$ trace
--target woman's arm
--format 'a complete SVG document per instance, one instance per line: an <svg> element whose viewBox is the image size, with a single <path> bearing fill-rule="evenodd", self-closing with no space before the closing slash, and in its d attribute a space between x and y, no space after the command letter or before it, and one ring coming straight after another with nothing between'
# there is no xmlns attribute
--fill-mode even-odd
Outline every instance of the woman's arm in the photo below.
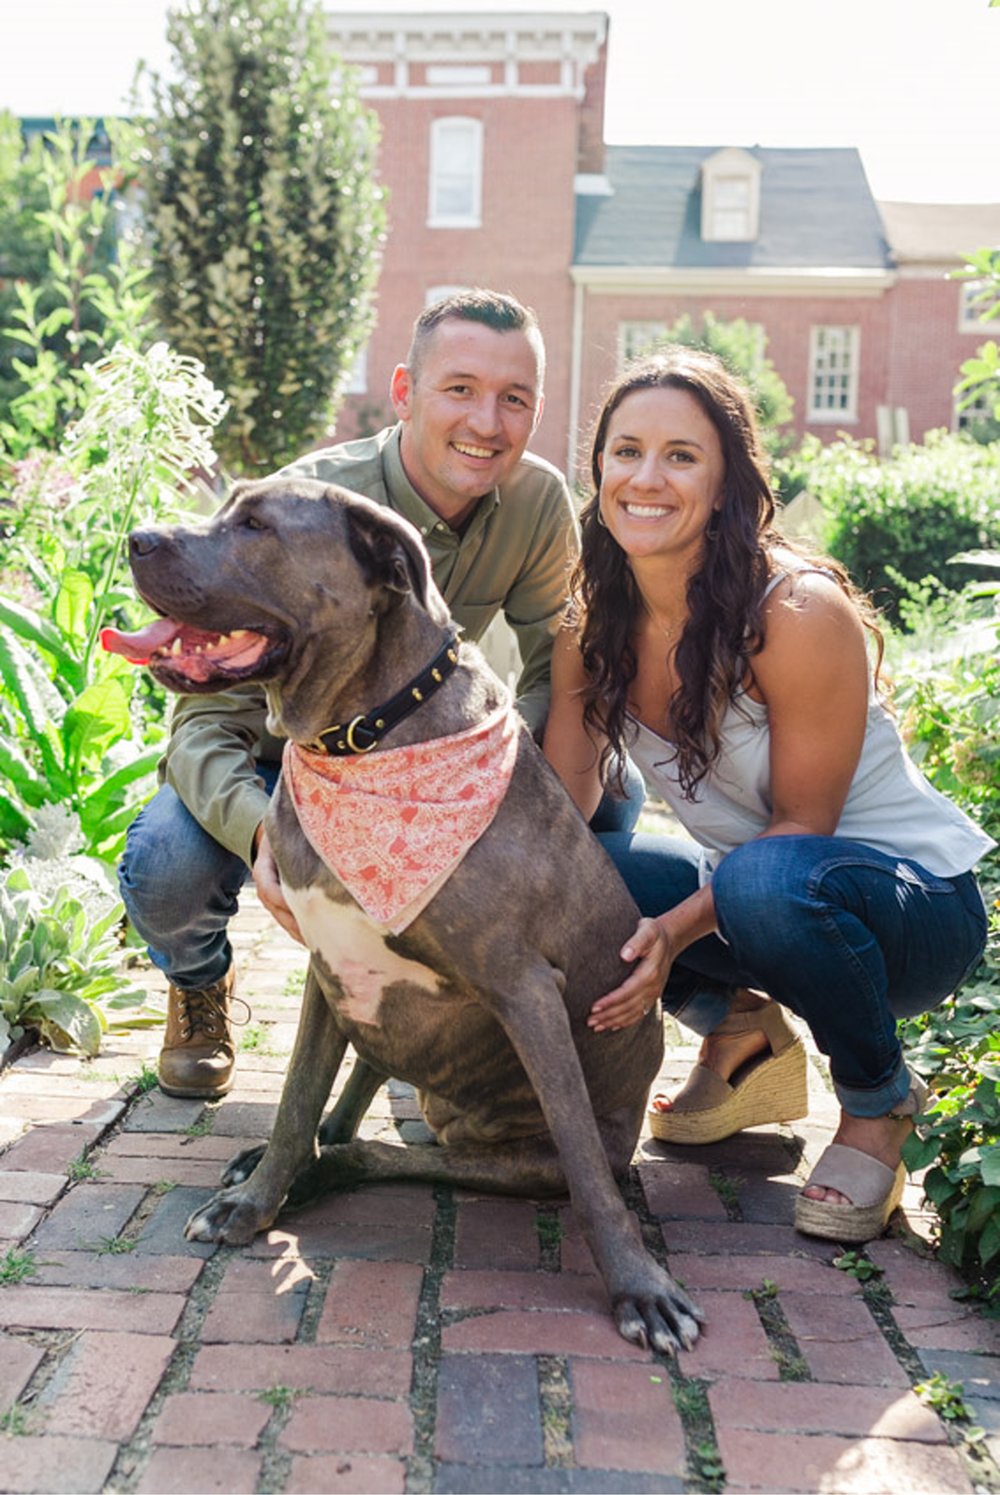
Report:
<svg viewBox="0 0 1000 1495"><path fill-rule="evenodd" d="M589 821L600 802L603 791L600 772L600 741L595 742L584 725L582 692L586 684L586 677L576 637L568 627L564 627L557 636L553 647L551 671L551 701L544 735L543 748L546 757L584 817Z"/></svg>
<svg viewBox="0 0 1000 1495"><path fill-rule="evenodd" d="M769 601L765 615L766 644L752 662L754 692L767 706L769 719L772 814L763 836L798 834L831 835L836 830L859 759L864 737L868 697L868 665L863 624L850 601L833 580L811 573L784 581ZM620 1028L638 1021L662 990L672 965L681 952L698 939L718 930L710 883L655 919L641 919L634 937L622 948L622 959L639 961L624 983L594 1004L589 1021L596 1030Z"/></svg>

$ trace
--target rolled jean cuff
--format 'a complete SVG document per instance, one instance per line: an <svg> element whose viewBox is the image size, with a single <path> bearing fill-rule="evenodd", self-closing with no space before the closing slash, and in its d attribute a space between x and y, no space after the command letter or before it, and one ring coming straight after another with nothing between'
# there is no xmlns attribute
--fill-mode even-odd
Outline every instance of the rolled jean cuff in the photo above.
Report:
<svg viewBox="0 0 1000 1495"><path fill-rule="evenodd" d="M834 1088L840 1105L847 1114L860 1118L875 1118L882 1117L897 1109L908 1096L912 1083L911 1074L902 1058L893 1078L875 1090L859 1090L841 1085L834 1081Z"/></svg>
<svg viewBox="0 0 1000 1495"><path fill-rule="evenodd" d="M678 1021L701 1037L707 1036L729 1015L732 997L731 990L717 986L699 986L693 991L674 995L669 992L665 993L663 1003L665 1010Z"/></svg>

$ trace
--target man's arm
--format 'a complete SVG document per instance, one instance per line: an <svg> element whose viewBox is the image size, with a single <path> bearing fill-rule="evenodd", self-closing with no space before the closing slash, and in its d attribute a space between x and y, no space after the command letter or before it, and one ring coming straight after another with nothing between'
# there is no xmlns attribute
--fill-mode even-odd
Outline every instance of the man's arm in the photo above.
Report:
<svg viewBox="0 0 1000 1495"><path fill-rule="evenodd" d="M221 694L182 696L175 709L170 737L161 773L199 824L217 841L252 865L254 835L267 809L269 799L256 772L254 758L264 741L277 756L280 745L265 732L266 702L261 687L241 685Z"/></svg>
<svg viewBox="0 0 1000 1495"><path fill-rule="evenodd" d="M540 511L538 526L520 576L504 603L505 618L516 635L522 666L516 689L518 707L536 738L540 740L549 706L553 644L563 622L568 595L569 575L579 551L578 525L568 490L563 482L548 495Z"/></svg>

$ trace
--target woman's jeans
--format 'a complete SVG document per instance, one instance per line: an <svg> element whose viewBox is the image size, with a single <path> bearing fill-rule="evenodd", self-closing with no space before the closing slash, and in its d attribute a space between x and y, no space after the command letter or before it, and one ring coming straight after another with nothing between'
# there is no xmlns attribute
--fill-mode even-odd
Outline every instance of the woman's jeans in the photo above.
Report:
<svg viewBox="0 0 1000 1495"><path fill-rule="evenodd" d="M214 840L193 817L170 786L163 785L130 826L119 872L120 891L131 923L147 945L152 962L181 990L196 990L215 983L224 976L233 958L227 926L237 911L239 891L250 874L243 859ZM595 831L627 833L634 828L644 803L645 789L640 772L629 764L626 799L604 797L591 823ZM273 793L280 767L276 762L257 761L256 769L269 793Z"/></svg>
<svg viewBox="0 0 1000 1495"><path fill-rule="evenodd" d="M707 1034L727 1015L733 987L748 986L762 990L807 1021L818 1049L829 1057L832 1078L843 1109L854 1116L875 1117L888 1113L907 1096L910 1081L896 1034L896 1020L935 1008L976 967L985 946L988 919L972 872L952 878L937 877L915 862L891 857L863 844L838 837L795 835L756 839L732 851L715 867L712 884L719 933L696 941L679 956L664 993L664 1007L697 1033ZM613 834L600 837L644 915L655 918L698 890L700 848L692 842L658 836Z"/></svg>

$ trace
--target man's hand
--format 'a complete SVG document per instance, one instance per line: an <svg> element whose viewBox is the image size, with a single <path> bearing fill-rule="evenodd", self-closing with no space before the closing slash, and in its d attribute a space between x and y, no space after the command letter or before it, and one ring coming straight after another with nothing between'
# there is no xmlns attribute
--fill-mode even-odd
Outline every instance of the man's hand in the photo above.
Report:
<svg viewBox="0 0 1000 1495"><path fill-rule="evenodd" d="M672 964L672 957L666 933L656 920L642 917L634 934L621 949L621 958L625 961L638 961L633 970L623 983L593 1004L588 1017L588 1025L596 1032L622 1029L640 1021L661 996Z"/></svg>
<svg viewBox="0 0 1000 1495"><path fill-rule="evenodd" d="M252 875L260 901L287 933L300 944L306 944L295 918L283 895L277 867L262 823L255 833L255 856L252 868Z"/></svg>

